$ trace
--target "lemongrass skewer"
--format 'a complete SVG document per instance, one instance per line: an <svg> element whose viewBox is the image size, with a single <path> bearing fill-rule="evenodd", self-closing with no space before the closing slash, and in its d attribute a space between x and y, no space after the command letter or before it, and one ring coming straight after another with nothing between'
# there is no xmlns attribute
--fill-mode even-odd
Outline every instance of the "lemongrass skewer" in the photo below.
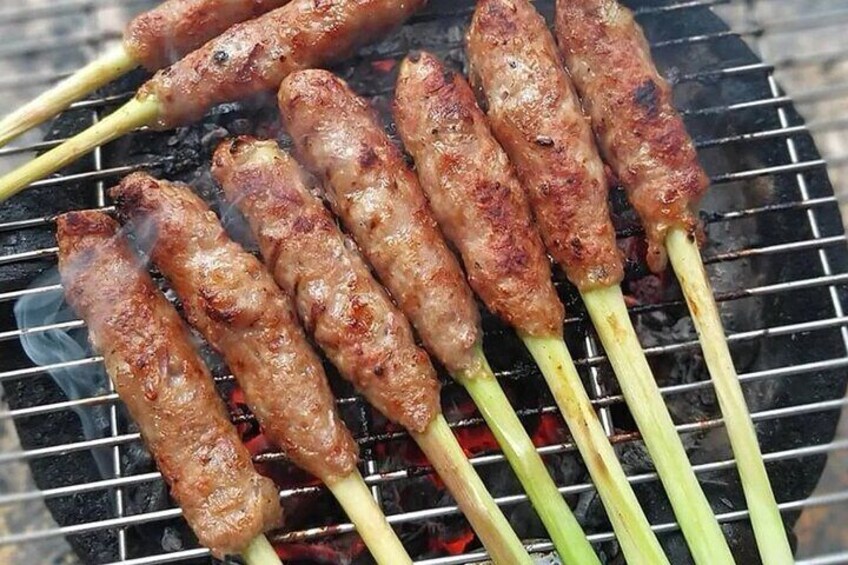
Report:
<svg viewBox="0 0 848 565"><path fill-rule="evenodd" d="M137 96L113 113L107 116L92 126L61 144L0 178L0 202L4 201L22 190L32 183L43 178L80 158L98 146L105 144L139 127L153 123L160 113L159 102L152 96L141 98Z"/></svg>
<svg viewBox="0 0 848 565"><path fill-rule="evenodd" d="M632 489L586 393L566 345L562 338L553 336L541 337L519 334L522 340L539 367L566 421L605 507L616 510L607 512L624 554L632 561L654 564L669 563ZM638 561L633 556L639 556Z"/></svg>
<svg viewBox="0 0 848 565"><path fill-rule="evenodd" d="M698 482L651 371L629 317L620 287L611 286L584 291L581 295L612 366L628 406L637 424L696 563L734 563L733 557L708 501Z"/></svg>
<svg viewBox="0 0 848 565"><path fill-rule="evenodd" d="M282 565L282 562L273 547L270 543L265 535L259 535L251 541L247 548L242 552L241 556L248 565Z"/></svg>
<svg viewBox="0 0 848 565"><path fill-rule="evenodd" d="M85 66L53 87L0 120L0 147L32 128L37 126L69 107L72 103L135 68L139 64L121 44Z"/></svg>
<svg viewBox="0 0 848 565"><path fill-rule="evenodd" d="M443 416L439 414L430 423L423 433L409 431L457 502L459 506L488 551L494 563L506 565L532 565L533 561L501 511L496 504L477 473L469 462Z"/></svg>
<svg viewBox="0 0 848 565"><path fill-rule="evenodd" d="M481 349L479 355L479 369L472 374L462 373L454 375L455 379L466 388L488 425L545 526L557 551L564 563L586 565L600 563L599 559L550 475L536 449L492 371Z"/></svg>
<svg viewBox="0 0 848 565"><path fill-rule="evenodd" d="M671 229L665 241L668 255L681 287L703 350L704 358L714 386L737 465L755 536L764 564L789 564L794 562L784 526L768 476L753 425L727 343L718 309L697 244L683 229Z"/></svg>
<svg viewBox="0 0 848 565"><path fill-rule="evenodd" d="M377 563L381 565L396 565L413 564L409 556L384 516L358 470L339 480L326 482L328 487L354 525Z"/></svg>

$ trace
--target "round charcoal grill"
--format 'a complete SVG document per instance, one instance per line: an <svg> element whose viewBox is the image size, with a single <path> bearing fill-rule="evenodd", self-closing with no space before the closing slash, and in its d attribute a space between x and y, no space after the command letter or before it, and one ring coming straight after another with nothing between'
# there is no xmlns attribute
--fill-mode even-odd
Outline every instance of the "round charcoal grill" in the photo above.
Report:
<svg viewBox="0 0 848 565"><path fill-rule="evenodd" d="M848 540L826 535L848 510L848 485L827 483L814 492L826 462L846 461L848 438L835 433L845 404L848 320L844 312L848 265L845 236L831 180L845 186L848 59L839 30L848 22L848 5L841 0L691 0L629 1L651 42L658 67L674 83L676 99L714 185L702 206L709 239L704 254L785 521L798 535L799 557L810 563L848 563ZM84 325L61 306L61 289L56 278L52 215L72 209L109 208L104 189L131 170L146 168L166 178L190 182L221 213L232 234L249 245L241 218L222 204L208 173L209 152L226 135L251 132L288 143L279 127L272 99L219 107L200 124L168 133L138 132L108 146L0 206L0 380L5 400L0 416L0 559L4 562L165 563L210 561L181 519L102 370L100 359L82 347L74 354L51 347L34 361L23 351L21 340L67 339L84 344ZM611 196L622 245L630 258L625 288L638 331L705 490L740 563L759 562L733 460L692 326L672 277L651 276L641 262L641 233L619 190ZM331 374L344 418L362 446L362 472L411 554L422 563L447 565L485 561L485 553L422 457L408 441ZM118 35L122 22L153 3L130 0L1 1L0 92L4 111L81 64ZM606 563L621 562L618 547L584 467L532 362L512 333L489 314L484 317L487 354L556 479ZM289 563L367 563L369 558L331 497L266 444L222 364L209 354L215 377L260 468L278 482L289 519L285 529L270 536ZM573 289L557 274L558 288L568 308L566 329L569 345L604 424L673 563L691 560L609 367ZM435 0L393 37L365 49L337 70L359 92L371 97L393 134L387 113L397 61L412 49L428 49L464 70L463 36L474 2ZM462 390L446 382L442 405L460 440L520 536L548 563L552 547L517 483ZM0 171L86 126L126 99L144 77L138 72L61 115L44 133L33 132L16 146L0 149ZM12 308L21 300L38 308L18 323ZM538 0L538 8L550 18L553 2Z"/></svg>

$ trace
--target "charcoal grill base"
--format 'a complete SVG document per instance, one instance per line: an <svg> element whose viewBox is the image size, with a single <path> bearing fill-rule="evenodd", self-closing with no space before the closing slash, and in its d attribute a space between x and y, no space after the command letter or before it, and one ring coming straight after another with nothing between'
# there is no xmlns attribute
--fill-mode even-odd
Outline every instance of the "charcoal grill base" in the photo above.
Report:
<svg viewBox="0 0 848 565"><path fill-rule="evenodd" d="M107 147L103 156L106 167L153 162L152 171L168 178L190 182L219 210L219 196L208 174L208 162L216 141L229 134L256 133L286 141L279 131L271 99L246 105L226 105L200 124L173 132L134 134ZM747 248L811 237L804 209L728 221L713 213L797 200L797 187L791 174L717 184L704 204L710 239L707 257L732 248ZM766 74L708 75L704 69L756 63L758 59L741 40L733 36L714 42L693 42L654 51L662 72L678 82L675 92L680 108L713 107L769 97ZM388 125L387 103L395 75L389 63L414 48L432 49L460 68L465 62L459 32L467 22L469 2L435 1L400 33L338 70L359 91L373 96ZM833 305L826 286L788 293L743 297L723 303L728 330L770 327L833 316ZM733 347L740 373L845 356L845 347L837 327L825 331L752 341ZM793 253L788 259L767 255L716 264L710 271L720 292L776 281L803 279L822 270L815 249ZM845 394L846 374L824 371L767 379L745 386L752 411L839 398ZM505 327L488 315L486 348L496 368L512 372L504 381L526 409L551 403L531 363ZM828 411L765 421L756 425L765 453L832 441L839 412ZM46 215L62 210L95 206L91 181L30 190L0 209L0 220ZM649 11L639 17L652 43L725 31L726 24L704 7ZM713 176L785 162L785 139L777 138L749 144L706 146L701 153L705 166ZM695 139L708 139L774 127L775 109L766 107L743 112L688 113L687 123ZM822 455L771 463L768 467L779 501L802 500L814 490L827 456ZM79 440L81 432L77 416L69 411L15 421L24 450ZM39 489L100 479L91 455L87 451L30 462ZM635 323L646 346L694 338L682 304L636 315ZM190 548L195 541L180 520L129 527L127 534L130 558L162 553L161 541ZM46 501L58 524L65 526L114 516L112 493L103 491ZM661 386L707 379L697 348L650 357ZM63 394L48 376L41 376L4 382L5 397L12 409L64 400ZM716 513L745 508L735 471L723 470L699 476ZM710 388L669 396L669 406L678 423L714 419L718 409ZM695 464L731 457L722 427L709 427L683 436ZM117 560L116 529L69 537L74 550L86 564ZM0 292L28 287L41 272L53 267L53 259L0 266ZM50 226L12 233L0 232L0 246L11 251L53 246ZM759 562L748 522L736 520L723 526L739 563ZM653 524L674 520L660 485L655 481L635 487ZM598 498L590 491L572 499L589 532L610 530ZM135 511L156 510L166 503L162 484L158 482L133 487L124 493ZM571 451L548 458L563 485L589 480L577 456ZM651 471L641 443L623 443L618 450L629 474ZM537 538L541 531L527 504L507 509L523 535ZM357 410L345 410L348 423L360 437L383 431L379 417L362 418ZM60 138L77 131L87 115L78 111L65 113L54 124L49 137ZM625 289L638 298L652 280L641 264L630 264ZM836 205L816 209L823 235L843 234ZM660 536L674 564L689 562L688 552L679 533ZM123 448L125 474L154 470L141 450ZM8 368L29 366L17 342L0 342L0 356ZM823 168L807 172L813 199L834 194ZM584 320L567 326L575 358L586 358ZM618 433L636 431L624 404L615 404L610 411ZM633 228L633 218L618 194L612 196L620 229ZM400 526L403 540L421 549L424 527L416 524ZM809 135L793 136L804 161L820 158ZM835 273L848 270L845 248L828 248L828 257ZM600 365L599 381L605 395L619 392L607 365ZM562 283L560 289L571 315L583 315L573 289ZM108 88L106 95L132 91L143 77L139 73ZM237 237L246 235L236 214L225 208L224 215ZM613 542L602 547L605 563L621 560ZM680 295L669 280L656 299L669 300ZM447 385L445 408L464 396ZM495 494L515 494L515 484L506 479ZM384 492L387 511L400 512L409 509L398 505ZM11 302L0 303L0 319L12 319ZM365 437L364 455L371 458L378 443ZM493 481L502 468L480 468L484 477ZM406 488L425 488L427 477L411 479ZM539 0L540 9L550 18L552 2ZM91 170L91 163L84 161L66 172ZM785 108L792 123L802 123L791 107ZM535 429L539 416L526 417L528 429ZM787 525L795 524L798 512L785 514ZM595 364L580 363L585 376ZM338 391L349 393L344 384L333 382ZM336 509L330 520L341 520ZM844 303L845 288L838 289Z"/></svg>

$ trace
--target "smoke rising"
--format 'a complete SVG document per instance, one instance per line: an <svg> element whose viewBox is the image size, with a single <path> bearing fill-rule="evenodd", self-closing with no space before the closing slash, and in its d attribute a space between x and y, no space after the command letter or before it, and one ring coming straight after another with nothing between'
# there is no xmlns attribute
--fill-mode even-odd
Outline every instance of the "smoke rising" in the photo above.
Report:
<svg viewBox="0 0 848 565"><path fill-rule="evenodd" d="M21 343L28 357L38 366L50 366L86 358L93 354L85 339L84 331L70 331L66 329L48 329L43 331L25 332L21 335ZM18 328L24 330L70 321L76 318L60 292L47 292L28 295L22 298L15 304L14 312ZM70 401L108 393L107 378L102 364L87 364L80 366L52 368L47 371ZM106 437L109 433L109 411L107 405L73 407L73 411L79 416L85 438L89 440ZM109 478L113 476L109 448L101 447L90 450L102 477ZM56 284L60 281L58 270L52 269L34 281L34 287Z"/></svg>

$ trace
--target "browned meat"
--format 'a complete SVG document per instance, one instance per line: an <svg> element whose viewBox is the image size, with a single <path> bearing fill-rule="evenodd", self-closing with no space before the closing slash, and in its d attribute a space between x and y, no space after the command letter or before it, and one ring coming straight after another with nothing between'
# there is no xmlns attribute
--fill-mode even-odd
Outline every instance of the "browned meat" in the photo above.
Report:
<svg viewBox="0 0 848 565"><path fill-rule="evenodd" d="M241 551L254 538L280 522L281 510L275 485L255 471L249 454L239 437L182 320L153 283L118 231L118 224L100 212L71 212L58 217L59 267L68 302L88 325L91 343L104 357L106 369L139 429L173 495L201 543L218 556Z"/></svg>
<svg viewBox="0 0 848 565"><path fill-rule="evenodd" d="M155 95L161 107L156 126L164 129L196 121L213 105L276 89L287 74L300 69L321 66L351 55L359 45L377 39L392 30L424 4L426 0L294 0L287 5L255 19L236 25L170 67L159 72L140 89L139 96Z"/></svg>
<svg viewBox="0 0 848 565"><path fill-rule="evenodd" d="M244 391L248 403L269 439L283 450L294 463L328 483L354 472L358 448L339 416L321 362L308 343L296 317L290 297L281 291L260 261L229 238L213 212L188 186L161 181L143 173L136 173L127 177L111 191L121 214L129 218L150 237L152 259L167 278L182 302L187 318L223 356Z"/></svg>
<svg viewBox="0 0 848 565"><path fill-rule="evenodd" d="M344 237L322 202L308 191L300 168L292 158L278 149L274 142L244 137L222 143L213 157L213 174L229 200L237 205L247 218L258 241L262 255L280 285L294 295L298 312L307 329L344 377L351 381L374 406L390 419L413 431L422 432L439 412L439 385L426 353L416 346L410 325L371 275L352 242Z"/></svg>
<svg viewBox="0 0 848 565"><path fill-rule="evenodd" d="M414 53L404 60L400 69L394 104L395 121L404 144L415 160L418 176L429 200L433 212L446 236L460 251L471 285L491 310L520 331L533 335L561 335L564 311L551 281L550 266L537 231L533 225L527 200L505 153L493 136L468 84L461 76L445 68L437 58L427 53Z"/></svg>
<svg viewBox="0 0 848 565"><path fill-rule="evenodd" d="M492 130L507 152L528 192L535 217L547 247L557 262L562 265L570 281L581 290L618 284L623 277L623 267L608 209L608 187L602 162L598 154L589 124L585 118L561 61L555 42L543 19L527 0L483 0L478 3L467 38L467 43L472 79L480 86L486 101Z"/></svg>
<svg viewBox="0 0 848 565"><path fill-rule="evenodd" d="M666 263L664 240L669 227L680 227L692 232L700 231L695 209L710 181L700 166L694 146L679 115L673 106L671 88L658 72L651 58L650 50L641 29L634 20L631 12L613 0L557 0L556 32L568 68L592 122L603 155L622 183L646 230L649 245L648 264L655 273L663 270Z"/></svg>
<svg viewBox="0 0 848 565"><path fill-rule="evenodd" d="M135 17L126 28L124 35L124 47L132 57L150 71L155 71L173 62L222 33L235 24L255 17L286 4L291 0L169 0Z"/></svg>
<svg viewBox="0 0 848 565"><path fill-rule="evenodd" d="M368 104L353 93L342 80L325 71L311 70L295 73L284 81L278 96L284 122L305 165L322 180L332 207L362 249L367 259L419 333L426 347L452 372L474 369L479 361L475 349L481 339L479 312L457 261L447 246L432 216L416 176L405 163L402 154L391 142Z"/></svg>

